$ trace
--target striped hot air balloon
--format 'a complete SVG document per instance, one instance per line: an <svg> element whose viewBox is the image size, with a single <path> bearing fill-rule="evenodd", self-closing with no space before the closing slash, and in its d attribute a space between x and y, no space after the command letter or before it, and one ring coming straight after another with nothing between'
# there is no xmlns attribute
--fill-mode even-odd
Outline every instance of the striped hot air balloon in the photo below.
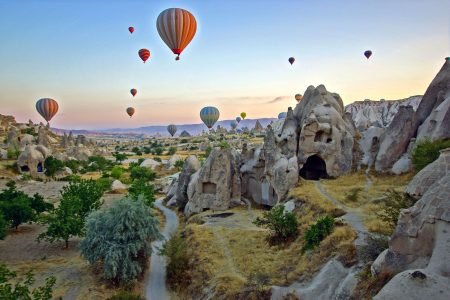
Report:
<svg viewBox="0 0 450 300"><path fill-rule="evenodd" d="M208 128L211 129L217 121L219 118L220 114L218 109L217 108L208 106L201 109L200 113L200 117L201 119Z"/></svg>
<svg viewBox="0 0 450 300"><path fill-rule="evenodd" d="M189 11L179 8L169 8L160 13L157 19L157 23L156 24L158 32L161 38L172 51L173 53L177 55L176 60L179 60L179 57L182 52L192 40L195 35L197 27L196 19Z"/></svg>
<svg viewBox="0 0 450 300"><path fill-rule="evenodd" d="M134 115L135 111L136 110L132 107L128 107L126 110L127 114L131 117L130 118Z"/></svg>
<svg viewBox="0 0 450 300"><path fill-rule="evenodd" d="M59 106L56 100L49 98L42 98L36 102L36 109L41 116L48 122L55 116L58 111L59 107Z"/></svg>
<svg viewBox="0 0 450 300"><path fill-rule="evenodd" d="M279 112L278 119L285 119L287 115L287 113L285 112L281 112L280 114Z"/></svg>
<svg viewBox="0 0 450 300"><path fill-rule="evenodd" d="M177 130L177 126L173 124L171 124L167 126L167 129L169 133L170 133L172 137L174 136Z"/></svg>
<svg viewBox="0 0 450 300"><path fill-rule="evenodd" d="M140 49L138 52L139 57L141 58L144 63L150 58L150 51L147 49Z"/></svg>

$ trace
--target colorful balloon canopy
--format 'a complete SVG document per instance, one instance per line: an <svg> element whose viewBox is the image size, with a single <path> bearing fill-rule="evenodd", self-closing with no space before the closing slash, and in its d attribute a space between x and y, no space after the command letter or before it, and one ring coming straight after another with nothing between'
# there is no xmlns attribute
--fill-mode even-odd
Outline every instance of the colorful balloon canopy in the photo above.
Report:
<svg viewBox="0 0 450 300"><path fill-rule="evenodd" d="M133 89L130 90L130 94L131 93L133 97L137 94L137 90L133 88Z"/></svg>
<svg viewBox="0 0 450 300"><path fill-rule="evenodd" d="M231 126L231 127L233 130L237 128L238 124L237 121L233 120L233 122L232 120L230 124Z"/></svg>
<svg viewBox="0 0 450 300"><path fill-rule="evenodd" d="M288 60L291 65L293 65L294 61L295 63L295 58L294 57L290 57Z"/></svg>
<svg viewBox="0 0 450 300"><path fill-rule="evenodd" d="M42 98L36 102L36 109L41 116L48 122L55 116L58 111L59 107L59 106L56 100L49 98Z"/></svg>
<svg viewBox="0 0 450 300"><path fill-rule="evenodd" d="M285 119L287 115L287 113L285 112L281 112L280 114L279 112L278 119Z"/></svg>
<svg viewBox="0 0 450 300"><path fill-rule="evenodd" d="M174 136L177 130L177 126L173 124L171 124L167 126L167 129L169 133L170 133L172 137Z"/></svg>
<svg viewBox="0 0 450 300"><path fill-rule="evenodd" d="M245 119L247 115L245 112L241 112L240 116L243 118L241 119Z"/></svg>
<svg viewBox="0 0 450 300"><path fill-rule="evenodd" d="M134 32L134 27L130 26L128 29L131 34Z"/></svg>
<svg viewBox="0 0 450 300"><path fill-rule="evenodd" d="M139 56L142 60L144 63L149 59L150 55L150 51L147 49L140 49L138 52Z"/></svg>
<svg viewBox="0 0 450 300"><path fill-rule="evenodd" d="M126 110L127 114L131 117L134 115L135 111L136 110L132 107L128 107Z"/></svg>
<svg viewBox="0 0 450 300"><path fill-rule="evenodd" d="M238 123L240 123L241 119L242 121L241 117L236 117L237 124Z"/></svg>
<svg viewBox="0 0 450 300"><path fill-rule="evenodd" d="M296 94L295 97L296 101L299 102L301 101L303 96L300 94Z"/></svg>
<svg viewBox="0 0 450 300"><path fill-rule="evenodd" d="M219 118L220 114L218 109L214 107L209 106L201 109L200 113L200 117L201 119L208 128L211 129L217 121Z"/></svg>
<svg viewBox="0 0 450 300"><path fill-rule="evenodd" d="M364 52L364 56L368 59L371 57L372 53L372 51L371 50L367 50Z"/></svg>
<svg viewBox="0 0 450 300"><path fill-rule="evenodd" d="M180 8L169 8L160 13L157 19L157 23L156 24L158 32L161 38L172 51L173 53L177 55L176 60L179 60L180 55L184 49L185 49L195 36L197 25L195 17L188 11Z"/></svg>

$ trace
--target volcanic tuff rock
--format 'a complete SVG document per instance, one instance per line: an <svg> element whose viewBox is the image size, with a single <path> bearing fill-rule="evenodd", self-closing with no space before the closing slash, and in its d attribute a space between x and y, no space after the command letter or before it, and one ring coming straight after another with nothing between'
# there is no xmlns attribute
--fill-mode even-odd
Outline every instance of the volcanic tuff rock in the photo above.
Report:
<svg viewBox="0 0 450 300"><path fill-rule="evenodd" d="M147 159L146 159L139 165L142 167L146 167L152 169L156 168L157 166L161 165L161 163L153 159L149 158Z"/></svg>
<svg viewBox="0 0 450 300"><path fill-rule="evenodd" d="M411 299L448 299L450 292L450 234L450 149L442 150L439 159L417 174L406 190L416 195L424 194L413 207L402 210L394 233L389 242L389 249L385 250L376 260L371 268L374 274L385 272L392 274L397 274L380 292L374 299L397 299L402 296ZM420 278L413 276L413 269L423 274ZM446 170L446 175L441 175L443 170Z"/></svg>
<svg viewBox="0 0 450 300"><path fill-rule="evenodd" d="M22 173L28 173L34 178L38 177L42 175L44 171L44 161L51 153L47 148L41 145L35 146L37 145L30 145L25 147L24 151L21 152L19 156L17 161L18 171Z"/></svg>
<svg viewBox="0 0 450 300"><path fill-rule="evenodd" d="M191 135L188 131L184 130L180 133L180 137L191 137Z"/></svg>
<svg viewBox="0 0 450 300"><path fill-rule="evenodd" d="M178 178L178 182L176 192L175 194L177 206L183 209L188 201L187 189L192 175L200 169L201 165L199 161L196 156L191 155L185 160L183 168Z"/></svg>
<svg viewBox="0 0 450 300"><path fill-rule="evenodd" d="M210 154L201 169L192 175L187 192L189 200L185 208L184 213L188 216L194 213L202 212L204 209L221 210L225 210L229 208L233 200L240 200L241 192L241 182L239 174L239 166L240 162L239 155L234 149L222 149L216 148Z"/></svg>

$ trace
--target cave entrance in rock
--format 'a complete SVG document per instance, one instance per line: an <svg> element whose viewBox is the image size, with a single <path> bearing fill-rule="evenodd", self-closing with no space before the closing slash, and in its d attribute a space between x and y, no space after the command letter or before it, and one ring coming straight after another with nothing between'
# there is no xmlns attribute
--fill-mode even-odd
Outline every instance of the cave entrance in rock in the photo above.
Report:
<svg viewBox="0 0 450 300"><path fill-rule="evenodd" d="M23 172L29 172L30 170L28 166L26 165L22 166L21 165L20 170Z"/></svg>
<svg viewBox="0 0 450 300"><path fill-rule="evenodd" d="M43 168L42 163L38 163L37 168L37 172L39 172L39 173L43 172Z"/></svg>
<svg viewBox="0 0 450 300"><path fill-rule="evenodd" d="M313 180L318 180L324 178L329 178L329 177L326 171L326 164L322 158L321 158L317 155L313 155L309 157L308 158L306 162L300 170L299 173L300 176L306 179Z"/></svg>

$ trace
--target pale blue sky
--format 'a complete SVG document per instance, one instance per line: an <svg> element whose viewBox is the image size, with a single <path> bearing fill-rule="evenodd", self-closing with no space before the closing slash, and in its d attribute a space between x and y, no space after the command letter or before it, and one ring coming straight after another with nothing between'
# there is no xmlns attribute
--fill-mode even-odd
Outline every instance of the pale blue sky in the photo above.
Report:
<svg viewBox="0 0 450 300"><path fill-rule="evenodd" d="M246 110L249 118L262 117L275 117L289 106L295 105L294 94L304 92L308 85L324 84L331 91L339 93L346 103L367 98L376 99L396 99L418 94L422 94L449 54L450 0L307 1L275 0L233 0L229 1L203 0L192 1L84 0L0 0L0 113L16 115L19 120L42 120L34 110L35 100L44 97L53 97L60 102L60 112L52 121L52 126L66 128L93 128L126 127L173 123L199 123L199 109L207 104L217 106L221 112L221 119L231 119ZM174 56L159 37L155 25L158 14L168 7L180 7L191 11L197 19L198 29L194 39L181 56L181 61L175 63ZM141 48L148 48L152 53L150 60L143 65L136 52ZM129 106L136 107L136 115L131 119L126 116L125 109ZM364 59L363 52L370 48L374 53L370 60ZM128 92L133 87L138 88L138 95L133 99ZM287 61L290 55L297 59L292 68ZM131 25L135 27L135 33L131 36L126 29ZM280 96L281 101L271 101Z"/></svg>

